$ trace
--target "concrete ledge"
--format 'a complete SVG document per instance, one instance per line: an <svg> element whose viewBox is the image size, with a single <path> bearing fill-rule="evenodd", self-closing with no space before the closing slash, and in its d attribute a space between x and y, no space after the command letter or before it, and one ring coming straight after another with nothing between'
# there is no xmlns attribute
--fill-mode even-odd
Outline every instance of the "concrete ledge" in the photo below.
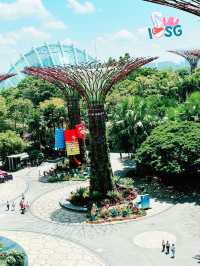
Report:
<svg viewBox="0 0 200 266"><path fill-rule="evenodd" d="M88 210L87 208L79 206L74 205L69 202L70 201L65 200L61 200L60 202L59 200L59 203L61 207L71 211L80 212L85 212L85 214Z"/></svg>

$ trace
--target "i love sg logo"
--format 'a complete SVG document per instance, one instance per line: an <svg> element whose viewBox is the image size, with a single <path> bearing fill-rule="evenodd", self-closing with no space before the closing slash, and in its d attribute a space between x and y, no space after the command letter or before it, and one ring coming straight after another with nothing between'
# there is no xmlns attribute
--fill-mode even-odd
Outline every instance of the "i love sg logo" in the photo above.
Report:
<svg viewBox="0 0 200 266"><path fill-rule="evenodd" d="M169 18L163 17L162 16L160 13L154 12L151 17L153 25L153 28L148 28L148 34L150 39L165 37L169 38L175 36L175 37L179 37L183 34L182 27L180 24L180 20L178 18L170 17Z"/></svg>

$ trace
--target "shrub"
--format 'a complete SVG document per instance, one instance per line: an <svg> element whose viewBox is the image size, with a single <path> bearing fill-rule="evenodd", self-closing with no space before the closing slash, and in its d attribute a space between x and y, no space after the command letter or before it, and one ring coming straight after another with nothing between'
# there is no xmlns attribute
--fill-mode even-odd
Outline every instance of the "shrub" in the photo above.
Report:
<svg viewBox="0 0 200 266"><path fill-rule="evenodd" d="M82 206L86 207L88 204L90 200L89 195L89 189L88 187L86 188L80 188L75 191L77 192L72 192L71 195L70 202L75 205Z"/></svg>
<svg viewBox="0 0 200 266"><path fill-rule="evenodd" d="M13 131L8 131L0 133L0 154L2 158L2 161L5 162L6 158L8 155L20 153L24 151L27 145L20 136Z"/></svg>
<svg viewBox="0 0 200 266"><path fill-rule="evenodd" d="M200 157L200 124L193 122L169 122L154 129L151 134L143 144L137 152L136 157L137 168L140 170L145 171L145 169L148 173L155 174L162 176L176 176L185 175L189 176L195 175L199 175Z"/></svg>
<svg viewBox="0 0 200 266"><path fill-rule="evenodd" d="M118 185L125 188L133 188L134 187L134 183L133 179L129 178L121 178L117 181L117 185Z"/></svg>
<svg viewBox="0 0 200 266"><path fill-rule="evenodd" d="M115 191L108 191L107 196L110 200L111 202L111 203L115 204L117 202L122 200L122 195L119 191L113 190Z"/></svg>

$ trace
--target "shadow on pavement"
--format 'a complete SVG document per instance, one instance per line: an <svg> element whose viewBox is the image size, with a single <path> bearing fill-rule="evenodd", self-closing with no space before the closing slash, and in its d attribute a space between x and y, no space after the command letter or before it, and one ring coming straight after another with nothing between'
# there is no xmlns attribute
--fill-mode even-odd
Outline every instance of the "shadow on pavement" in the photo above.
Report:
<svg viewBox="0 0 200 266"><path fill-rule="evenodd" d="M200 255L195 255L193 258L197 260L197 263L200 263Z"/></svg>
<svg viewBox="0 0 200 266"><path fill-rule="evenodd" d="M81 213L77 212L70 211L61 208L53 212L50 217L52 221L59 223L84 223L82 222L86 221L86 214Z"/></svg>
<svg viewBox="0 0 200 266"><path fill-rule="evenodd" d="M146 178L135 178L135 165L134 161L127 157L124 158L120 160L123 166L122 170L115 171L114 174L115 175L122 177L130 177L134 179L135 188L138 190L139 194L149 194L151 198L153 198L158 201L165 203L163 202L174 204L181 203L179 204L190 203L195 203L196 205L200 205L200 194L186 189L184 190L180 189L175 189L173 186L169 186L165 185L155 178L150 179Z"/></svg>

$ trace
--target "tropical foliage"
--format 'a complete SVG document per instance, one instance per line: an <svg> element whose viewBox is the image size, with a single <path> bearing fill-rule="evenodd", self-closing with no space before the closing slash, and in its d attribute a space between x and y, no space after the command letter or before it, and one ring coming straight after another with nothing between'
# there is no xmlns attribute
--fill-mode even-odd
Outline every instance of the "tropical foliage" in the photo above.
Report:
<svg viewBox="0 0 200 266"><path fill-rule="evenodd" d="M176 129L176 135L174 139L178 138L177 143L180 139L183 145L189 149L195 145L192 139L190 143L183 144L193 137L199 132L195 129L192 135L188 135L188 140L183 140L181 129L186 122L188 128L194 128L198 127L200 120L200 69L197 69L193 74L189 75L188 70L182 69L176 71L170 70L159 70L155 68L145 67L128 74L128 77L116 84L106 97L105 108L107 115L101 119L89 122L93 127L90 131L96 137L98 132L98 140L96 138L90 138L90 143L97 145L93 141L101 142L104 135L104 140L108 139L110 151L121 152L128 152L137 157L139 167L145 162L144 166L156 172L177 174L186 171L186 166L191 166L189 161L183 166L182 160L178 167L173 158L170 157L172 166L164 166L164 163L160 157L158 150L156 150L153 157L151 163L146 159L147 154L145 150L149 145L149 139L153 138L154 148L162 144L164 133L168 136L174 126ZM52 156L53 152L54 134L55 127L62 126L68 126L68 115L66 100L60 89L53 85L38 78L28 77L23 80L17 87L13 88L4 89L0 91L0 153L4 161L6 155L23 151L26 147L28 142L29 151L39 154L42 150L47 156ZM88 127L88 116L86 102L81 98L81 119L85 121ZM106 119L106 137L104 133L105 128L101 125L96 128L94 126L97 122L102 123L102 119ZM172 145L176 151L170 153L172 155L180 152L179 144L173 142ZM124 64L130 57L127 53L118 60ZM97 153L101 160L105 157L103 151ZM102 163L99 163L99 176L102 175ZM110 58L111 63L117 61ZM89 98L88 102L93 102Z"/></svg>
<svg viewBox="0 0 200 266"><path fill-rule="evenodd" d="M195 175L199 175L200 159L200 124L195 122L167 122L153 130L151 134L141 146L137 152L136 159L138 166L149 173L157 174L167 176L187 174L188 176L192 174Z"/></svg>

